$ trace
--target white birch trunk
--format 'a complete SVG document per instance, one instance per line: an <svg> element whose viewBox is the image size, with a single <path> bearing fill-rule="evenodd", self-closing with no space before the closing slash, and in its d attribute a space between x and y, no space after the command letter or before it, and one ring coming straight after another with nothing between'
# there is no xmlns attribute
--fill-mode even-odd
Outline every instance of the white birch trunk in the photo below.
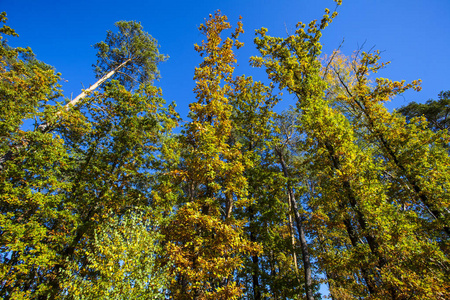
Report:
<svg viewBox="0 0 450 300"><path fill-rule="evenodd" d="M118 66L109 72L92 85L87 89L85 90L74 99L68 103L62 108L67 112L74 106L96 89L104 82L110 78L119 70L132 60L129 58ZM3 168L5 163L13 158L13 154L12 151L9 151L1 156L0 157L0 172ZM38 126L38 130L45 132L50 131L53 125L46 122ZM28 141L24 141L21 145L16 146L16 149L20 149L26 145ZM62 113L60 110L56 115L59 117Z"/></svg>
<svg viewBox="0 0 450 300"><path fill-rule="evenodd" d="M74 99L72 100L64 106L64 111L69 111L71 107L75 106L75 105L92 92L96 89L104 82L115 74L115 73L129 62L131 61L131 57L105 75L87 89L85 90ZM58 112L57 115L59 116L62 112Z"/></svg>

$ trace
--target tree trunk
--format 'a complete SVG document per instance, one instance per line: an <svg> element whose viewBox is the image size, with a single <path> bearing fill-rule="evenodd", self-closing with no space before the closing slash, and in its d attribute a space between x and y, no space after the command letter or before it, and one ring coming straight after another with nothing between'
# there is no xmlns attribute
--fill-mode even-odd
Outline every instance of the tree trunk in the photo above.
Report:
<svg viewBox="0 0 450 300"><path fill-rule="evenodd" d="M300 215L294 193L289 181L288 181L287 186L289 198L293 210L301 245L302 253L302 257L304 268L305 281L306 299L309 300L314 300L312 289L312 274L311 267L310 256L303 225L304 221ZM289 179L288 171L282 154L280 150L276 149L284 175L288 179Z"/></svg>
<svg viewBox="0 0 450 300"><path fill-rule="evenodd" d="M101 78L95 83L85 90L74 99L69 102L62 108L66 111L68 111L79 102L88 95L100 86L104 82L110 78L119 70L132 60L128 59L122 63ZM0 171L4 169L4 164L12 159L13 159L13 153L11 150L6 153L0 157ZM53 128L53 124L46 122L45 123L38 125L38 129L43 133L51 131ZM16 150L19 150L25 146L29 142L24 140L21 144L16 146ZM61 114L61 111L56 114L58 118Z"/></svg>
<svg viewBox="0 0 450 300"><path fill-rule="evenodd" d="M261 290L259 282L259 257L257 254L253 254L252 257L252 284L253 290L254 300L261 300ZM252 204L249 208L250 233L250 238L251 242L257 242L257 240L253 222L254 220L254 213L253 206Z"/></svg>

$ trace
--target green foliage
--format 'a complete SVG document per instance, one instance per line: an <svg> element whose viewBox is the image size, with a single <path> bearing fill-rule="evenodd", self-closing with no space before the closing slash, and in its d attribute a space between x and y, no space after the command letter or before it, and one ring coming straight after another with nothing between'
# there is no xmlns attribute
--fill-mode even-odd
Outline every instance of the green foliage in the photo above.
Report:
<svg viewBox="0 0 450 300"><path fill-rule="evenodd" d="M71 299L165 299L164 290L168 279L167 268L156 263L162 252L160 241L162 237L158 231L159 225L154 215L143 210L133 210L120 217L113 214L96 230L92 243L85 248L80 250L88 261L81 267L75 264L69 269L68 274L63 275L68 279L64 284L64 293Z"/></svg>
<svg viewBox="0 0 450 300"><path fill-rule="evenodd" d="M242 44L236 39L243 30L240 21L232 37L222 41L222 32L231 27L226 17L217 12L208 19L200 28L206 38L200 46L196 44L196 49L205 59L195 71L196 86L194 90L198 101L190 104L191 122L187 124L181 143L183 150L180 164L172 173L173 181L180 180L184 188L177 202L179 207L171 222L164 231L168 239L167 249L170 260L174 262L171 272L173 279L170 286L172 299L238 299L242 294L242 288L232 276L241 269L244 255L259 250L257 246L246 239L242 231L243 221L233 218L234 207L242 207L248 203L247 192L247 181L243 173L250 165L241 152L241 143L232 143L232 133L235 128L232 118L233 110L230 99L237 89L233 90L233 73L236 60L233 51L234 47L239 48Z"/></svg>
<svg viewBox="0 0 450 300"><path fill-rule="evenodd" d="M448 117L450 110L450 91L441 91L438 96L438 100L434 100L430 99L425 104L421 104L414 102L409 103L409 104L398 109L398 112L404 115L407 119L409 121L414 118L423 116L427 119L428 123L428 127L435 132L439 130L448 130L450 125L450 121Z"/></svg>
<svg viewBox="0 0 450 300"><path fill-rule="evenodd" d="M95 233L111 220L111 215L120 217L132 208L152 205L152 184L164 162L157 157L164 141L170 139L169 134L178 121L172 106L165 108L160 90L148 83L142 84L132 92L115 80L107 82L101 92L95 92L74 109L68 110L46 104L60 94L56 84L58 76L53 74L53 70L33 59L30 50L11 49L3 42L1 50L2 97L1 150L2 158L8 157L0 174L1 199L1 269L2 287L0 292L3 298L38 297L57 298L63 296L64 274L71 274L71 268L83 270L82 278L96 279L98 272L85 265L94 261L88 249L98 246L99 241L95 239ZM21 131L20 127L26 119L34 117L37 123L50 121L54 125L51 130ZM147 74L154 73L157 67L152 65ZM153 57L157 57L157 45L153 46Z"/></svg>
<svg viewBox="0 0 450 300"><path fill-rule="evenodd" d="M71 189L72 184L62 179L61 175L69 166L63 140L59 137L37 131L25 132L20 129L24 121L28 119L43 120L52 109L46 104L59 96L58 84L59 75L46 65L36 61L30 49L12 48L7 45L4 35L18 36L6 25L1 28L2 42L0 49L0 151L2 160L0 176L1 269L2 287L0 294L3 298L18 298L31 296L31 290L41 291L47 288L41 285L39 276L56 264L60 242L65 240L64 234L51 234L53 219L63 219L70 225L72 218L69 212L57 209L64 193ZM7 16L2 13L1 18L4 23ZM13 160L4 163L5 157Z"/></svg>
<svg viewBox="0 0 450 300"><path fill-rule="evenodd" d="M165 59L164 55L159 54L156 40L147 33L143 31L142 24L132 21L120 21L115 24L119 32L115 33L111 31L107 32L106 40L95 44L94 48L98 49L97 58L97 62L94 66L96 75L99 78L123 63L128 62L114 77L127 87L132 87L144 83L153 81L158 75L156 65Z"/></svg>
<svg viewBox="0 0 450 300"><path fill-rule="evenodd" d="M269 37L265 28L258 31L259 36L255 41L261 56L252 58L253 66L264 66L270 79L297 96L297 130L302 138L297 145L296 153L304 153L307 173L313 187L309 184L308 205L311 209L311 233L314 240L317 265L329 279L331 293L338 298L354 297L397 298L413 294L419 298L446 294L446 271L433 268L433 276L423 276L425 270L411 264L406 266L403 262L404 256L421 252L421 265L428 265L431 260L447 265L449 260L445 256L448 238L448 196L443 194L448 174L448 156L439 145L441 137L433 135L418 124L405 125L404 120L397 115L390 115L382 103L410 88L416 88L418 83L407 84L379 78L374 86L370 86L368 78L370 72L375 72L386 65L378 63L380 53L364 54L352 64L349 73L332 62L332 68L339 83L329 82L319 58L321 47L319 41L322 31L335 15L327 11L320 24L314 21L307 26L299 22L295 34L286 38ZM415 238L420 230L425 230L429 240ZM392 190L407 191L401 199L391 194ZM407 210L400 203L414 199ZM434 183L428 179L436 175ZM437 280L438 293L433 280ZM418 277L422 277L422 283L417 282ZM415 221L410 216L419 216ZM333 89L326 94L328 87Z"/></svg>
<svg viewBox="0 0 450 300"><path fill-rule="evenodd" d="M158 74L157 63L164 60L154 39L136 22L117 22L118 33L108 32L106 40L95 45L98 50L95 74L103 79L100 90L88 92L69 108L57 102L62 94L53 68L37 60L30 49L9 47L5 37L18 35L5 25L1 28L0 73L0 296L5 299L304 299L320 299L319 283L327 283L333 299L449 299L450 199L450 159L448 149L447 111L449 92L441 93L438 101L409 105L392 114L383 103L409 89L419 90L420 79L409 84L381 78L370 80L377 71L385 67L378 51L346 57L336 50L331 56L322 56L320 39L324 30L338 14L326 9L322 20L298 24L295 33L284 38L270 36L265 28L258 30L255 43L260 55L251 58L251 65L265 68L270 82L268 86L247 76L234 76L236 58L234 50L244 46L238 39L244 28L240 20L228 39L222 36L232 26L220 12L211 15L200 28L206 39L194 47L204 59L195 70L195 102L190 104L190 119L177 136L171 133L180 121L173 105L166 105L161 90L152 85ZM280 100L273 92L276 87L295 96L298 105L279 115L273 109ZM23 123L35 119L35 130L23 131ZM1 13L0 22L6 22L6 13Z"/></svg>

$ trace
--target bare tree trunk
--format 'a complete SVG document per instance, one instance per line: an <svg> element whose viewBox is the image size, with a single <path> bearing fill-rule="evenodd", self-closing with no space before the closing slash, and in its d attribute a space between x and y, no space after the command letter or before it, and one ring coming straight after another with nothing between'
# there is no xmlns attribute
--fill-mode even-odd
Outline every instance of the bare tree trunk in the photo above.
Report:
<svg viewBox="0 0 450 300"><path fill-rule="evenodd" d="M289 181L288 181L287 185L289 197L294 214L295 219L300 240L300 243L302 251L302 257L304 268L305 281L306 299L309 300L314 300L312 289L312 274L311 267L310 256L303 225L304 220L300 215L294 193ZM276 149L284 175L288 180L289 178L288 170L282 154L280 150Z"/></svg>
<svg viewBox="0 0 450 300"><path fill-rule="evenodd" d="M86 90L84 91L74 99L65 105L64 108L67 111L72 107L76 105L79 101L86 97L87 95L93 91L104 82L114 75L114 74L132 60L129 58L111 71L98 80L97 82L92 85ZM60 114L59 112L58 115Z"/></svg>
<svg viewBox="0 0 450 300"><path fill-rule="evenodd" d="M74 99L68 103L62 108L66 111L69 111L70 109L96 89L103 83L110 78L119 70L132 60L128 59L122 63L101 78L87 89L85 90ZM13 153L11 150L6 153L0 157L0 171L3 170L5 163L13 158ZM53 128L53 124L46 122L39 125L38 128L41 132L50 132ZM21 144L16 146L16 150L19 150L29 143L23 140ZM56 114L58 118L61 114L61 111Z"/></svg>
<svg viewBox="0 0 450 300"><path fill-rule="evenodd" d="M293 257L294 265L296 269L296 273L298 270L298 266L297 257L295 251L295 240L293 224L292 216L291 213L292 211L291 202L289 198L289 212L288 216L289 230L291 238L291 244L293 249L292 253Z"/></svg>

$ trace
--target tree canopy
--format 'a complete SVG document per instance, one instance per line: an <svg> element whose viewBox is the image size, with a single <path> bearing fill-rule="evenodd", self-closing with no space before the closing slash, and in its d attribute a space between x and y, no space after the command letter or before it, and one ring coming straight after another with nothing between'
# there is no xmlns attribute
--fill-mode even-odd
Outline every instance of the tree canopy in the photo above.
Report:
<svg viewBox="0 0 450 300"><path fill-rule="evenodd" d="M450 108L450 91L441 91L438 95L438 100L431 99L426 101L426 103L421 104L414 102L412 102L405 106L402 106L398 111L406 117L409 122L413 118L420 117L424 116L428 122L428 127L435 132L442 130L449 130L450 122L449 118Z"/></svg>
<svg viewBox="0 0 450 300"><path fill-rule="evenodd" d="M271 36L267 28L257 29L254 42L258 54L250 58L250 65L267 71L267 81L260 82L245 74L236 74L237 52L244 44L238 40L244 32L241 20L234 27L220 11L211 14L199 28L204 39L194 46L202 60L194 73L194 100L190 105L189 120L182 122L173 103L168 105L154 82L158 77L158 63L165 60L156 41L137 22L117 21L117 32L108 31L105 41L94 44L98 51L94 71L98 81L74 99L64 98L59 75L52 67L37 59L30 48L12 48L6 39L18 36L14 30L4 24L0 31L0 296L7 299L321 299L320 285L327 285L331 299L450 299L450 164L447 116L449 92L439 93L439 100L411 104L391 113L384 103L410 89L420 91L420 79L409 83L374 77L376 72L387 67L378 51L358 51L349 58L337 50L328 55L322 53L321 35L339 14L326 8L322 19L298 23L294 32L284 37ZM282 92L295 96L296 105L280 113L274 107L283 99ZM6 13L0 14L0 21L6 23Z"/></svg>

